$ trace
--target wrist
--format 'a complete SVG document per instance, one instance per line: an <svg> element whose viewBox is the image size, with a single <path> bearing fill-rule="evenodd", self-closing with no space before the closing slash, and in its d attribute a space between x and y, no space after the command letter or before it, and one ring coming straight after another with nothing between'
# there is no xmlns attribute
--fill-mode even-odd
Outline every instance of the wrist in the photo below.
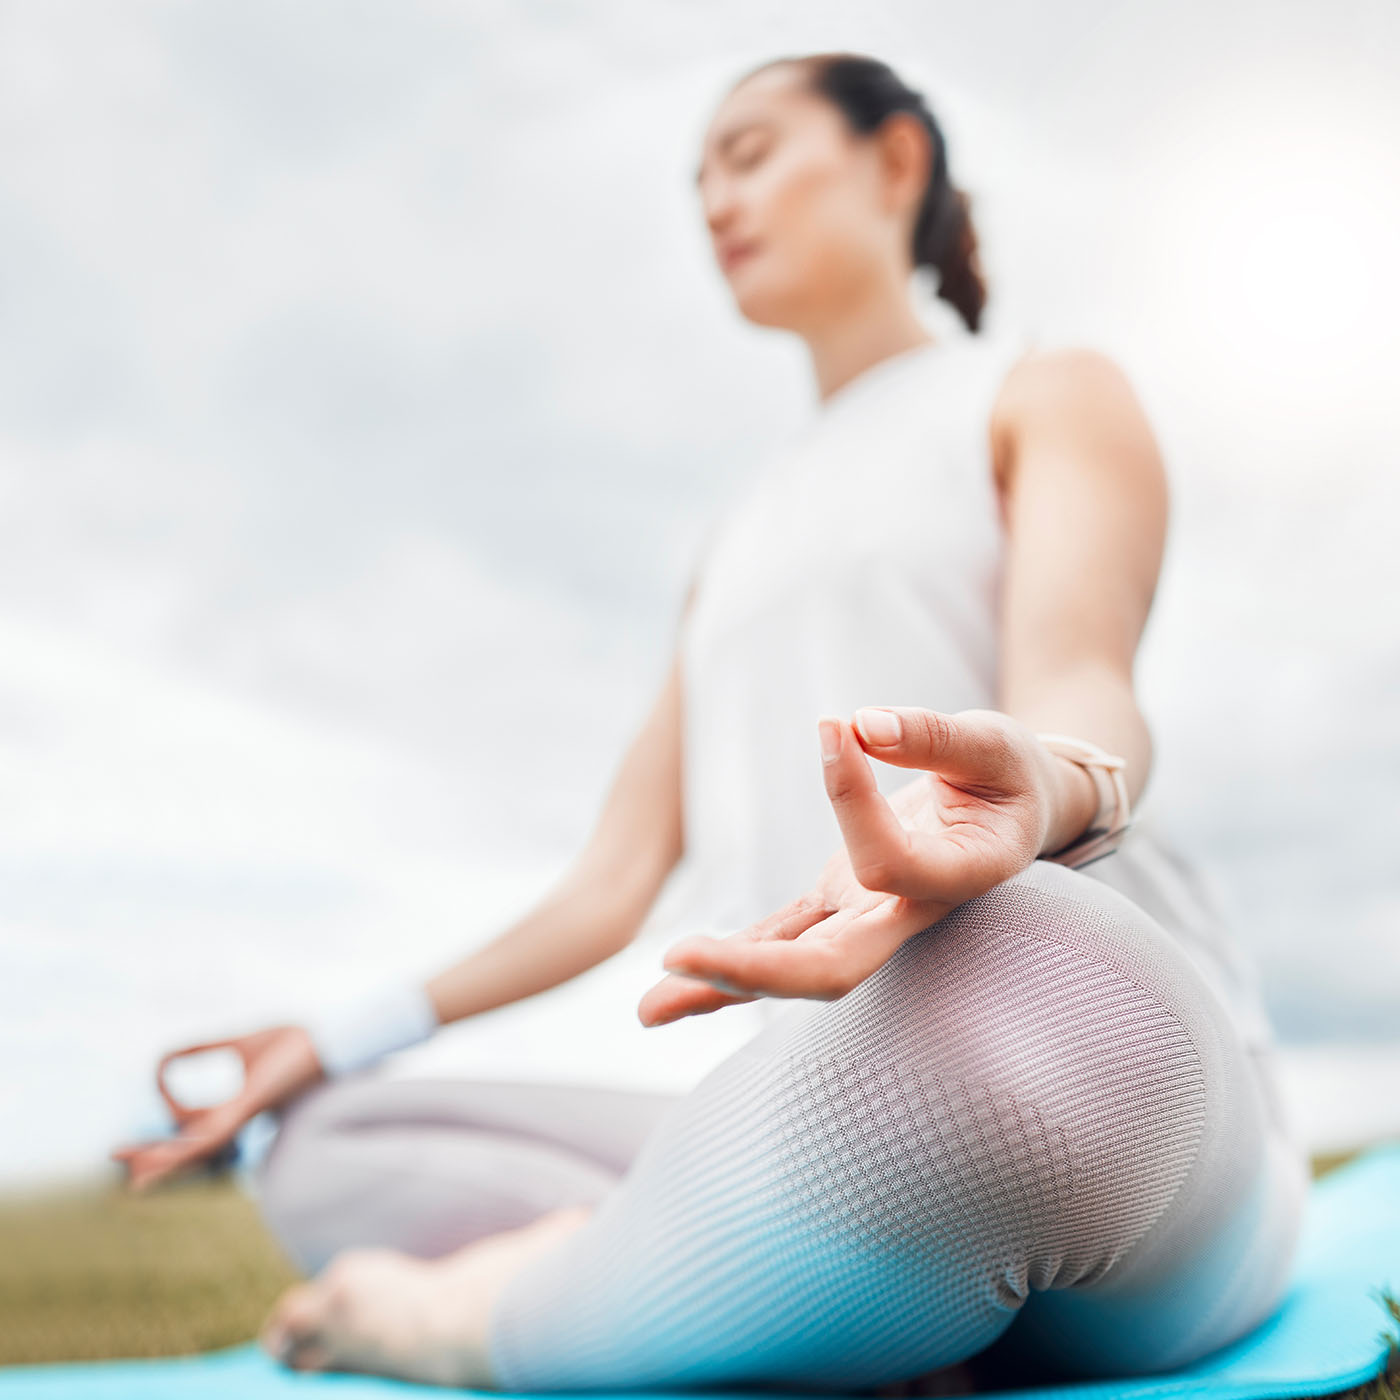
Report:
<svg viewBox="0 0 1400 1400"><path fill-rule="evenodd" d="M1049 777L1049 811L1045 834L1038 855L1043 856L1064 849L1085 833L1093 822L1100 806L1101 794L1093 777L1083 765L1046 749Z"/></svg>
<svg viewBox="0 0 1400 1400"><path fill-rule="evenodd" d="M1070 735L1043 731L1035 735L1050 753L1085 768L1097 791L1098 802L1087 828L1062 847L1051 846L1041 852L1043 858L1075 868L1080 868L1117 850L1125 834L1134 822L1131 794L1123 772L1127 761L1123 756L1111 753L1090 741Z"/></svg>
<svg viewBox="0 0 1400 1400"><path fill-rule="evenodd" d="M366 1068L387 1055L425 1041L438 1027L436 1012L425 987L417 983L400 983L318 1009L302 1022L326 1076L332 1078Z"/></svg>

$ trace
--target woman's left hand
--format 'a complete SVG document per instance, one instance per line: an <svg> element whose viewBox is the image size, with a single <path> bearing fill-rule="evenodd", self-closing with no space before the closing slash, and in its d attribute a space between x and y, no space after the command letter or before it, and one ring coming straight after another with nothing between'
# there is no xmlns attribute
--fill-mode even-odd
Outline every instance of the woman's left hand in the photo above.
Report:
<svg viewBox="0 0 1400 1400"><path fill-rule="evenodd" d="M835 1000L883 965L905 941L967 901L1020 872L1038 857L1051 826L1056 760L1026 726L1000 711L975 709L949 714L913 707L858 710L862 728L840 719L821 719L825 787L841 828L845 848L832 855L813 888L758 922L720 939L692 934L672 945L662 962L669 974L646 992L636 1008L643 1025L653 1026L764 996ZM926 770L887 798L879 791L867 754L893 765ZM878 728L881 716L898 719L885 735Z"/></svg>

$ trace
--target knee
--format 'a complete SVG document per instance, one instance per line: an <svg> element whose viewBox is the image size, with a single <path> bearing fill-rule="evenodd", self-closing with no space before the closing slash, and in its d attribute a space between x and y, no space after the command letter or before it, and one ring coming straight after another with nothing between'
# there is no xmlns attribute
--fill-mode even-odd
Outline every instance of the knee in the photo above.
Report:
<svg viewBox="0 0 1400 1400"><path fill-rule="evenodd" d="M1195 1164L1230 1074L1224 1065L1227 1035L1205 982L1170 935L1128 898L1089 877L1053 863L1037 863L916 935L865 983L792 1028L782 1048L777 1108L795 1143L817 1131L851 1159L861 1192L883 1174L905 1192L912 1173L929 1185L931 1219L956 1217L972 1237L1020 1241L1035 1288L1094 1279L1114 1265L1168 1208ZM893 1211L890 1228L909 1230L908 1215ZM1025 1276L1005 1286L1024 1297Z"/></svg>
<svg viewBox="0 0 1400 1400"><path fill-rule="evenodd" d="M1140 907L1113 888L1065 866L1039 861L910 938L884 965L846 996L822 1008L822 1014L797 1023L787 1039L816 1054L822 1045L868 1061L890 1056L1043 1096L1062 1082L1072 1067L1129 1065L1139 1077L1159 1063L1198 1060L1220 1028L1220 1006L1183 947Z"/></svg>

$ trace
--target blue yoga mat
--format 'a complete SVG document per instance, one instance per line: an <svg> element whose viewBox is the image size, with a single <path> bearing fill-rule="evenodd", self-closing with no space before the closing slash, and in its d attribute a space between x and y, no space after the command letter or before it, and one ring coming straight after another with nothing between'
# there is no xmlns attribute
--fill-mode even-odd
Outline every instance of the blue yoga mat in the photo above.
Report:
<svg viewBox="0 0 1400 1400"><path fill-rule="evenodd" d="M1154 1376L988 1392L1012 1400L1172 1400L1176 1397L1210 1397L1214 1400L1287 1400L1342 1391L1372 1379L1385 1368L1391 1331L1400 1331L1381 1299L1383 1289L1400 1299L1400 1145L1400 1141L1372 1148L1319 1179L1311 1188L1291 1288L1275 1314L1245 1338L1181 1370ZM369 1377L296 1373L280 1368L252 1344L189 1358L62 1364L0 1368L0 1400L244 1400L381 1400L412 1394L423 1400L443 1397L443 1389ZM773 1400L773 1393L733 1391L726 1394ZM694 1390L670 1394L696 1396Z"/></svg>

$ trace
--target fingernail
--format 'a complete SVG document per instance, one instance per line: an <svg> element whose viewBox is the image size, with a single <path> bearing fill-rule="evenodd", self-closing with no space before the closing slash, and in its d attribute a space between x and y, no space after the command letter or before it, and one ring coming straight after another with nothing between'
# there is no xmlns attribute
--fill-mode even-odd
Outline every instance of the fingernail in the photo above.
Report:
<svg viewBox="0 0 1400 1400"><path fill-rule="evenodd" d="M898 715L887 709L875 707L867 707L856 710L854 717L855 724L865 741L876 746L889 746L900 743L902 736L902 726Z"/></svg>
<svg viewBox="0 0 1400 1400"><path fill-rule="evenodd" d="M824 763L829 763L835 760L839 754L840 748L840 736L838 723L831 719L823 717L818 722L822 758Z"/></svg>

